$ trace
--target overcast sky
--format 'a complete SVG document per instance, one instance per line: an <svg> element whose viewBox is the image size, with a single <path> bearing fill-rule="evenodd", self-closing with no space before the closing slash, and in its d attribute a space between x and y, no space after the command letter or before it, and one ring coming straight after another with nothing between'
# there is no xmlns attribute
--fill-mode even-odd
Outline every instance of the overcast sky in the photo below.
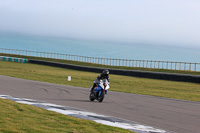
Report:
<svg viewBox="0 0 200 133"><path fill-rule="evenodd" d="M5 31L27 33L41 35L62 36L72 38L94 40L123 41L135 43L158 44L175 45L196 47L200 46L200 0L0 0L0 31Z"/></svg>

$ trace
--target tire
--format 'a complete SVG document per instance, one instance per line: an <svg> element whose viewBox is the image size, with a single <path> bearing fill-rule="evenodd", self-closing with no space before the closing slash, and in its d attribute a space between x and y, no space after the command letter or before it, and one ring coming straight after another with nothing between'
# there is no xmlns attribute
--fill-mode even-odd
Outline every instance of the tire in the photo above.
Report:
<svg viewBox="0 0 200 133"><path fill-rule="evenodd" d="M105 93L106 92L102 90L102 92L100 90L98 94L98 99L96 99L100 102L102 102L104 98ZM100 93L101 92L101 95L99 95Z"/></svg>
<svg viewBox="0 0 200 133"><path fill-rule="evenodd" d="M93 90L91 93L90 91L90 96L89 97L90 101L94 101L95 99L95 94Z"/></svg>

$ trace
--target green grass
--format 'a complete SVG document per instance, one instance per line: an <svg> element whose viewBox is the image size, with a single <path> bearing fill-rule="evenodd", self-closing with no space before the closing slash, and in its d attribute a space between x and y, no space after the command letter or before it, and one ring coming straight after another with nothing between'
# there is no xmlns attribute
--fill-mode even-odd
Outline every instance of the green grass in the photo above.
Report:
<svg viewBox="0 0 200 133"><path fill-rule="evenodd" d="M48 61L63 63L71 64L76 65L86 66L97 67L109 68L113 69L117 69L134 70L149 71L156 72L173 73L185 74L200 75L200 72L190 71L173 70L161 69L153 69L149 68L135 67L131 67L115 66L104 65L88 63L75 61L64 60L56 59L45 58L37 57L26 56L20 55L6 54L0 53L0 56L4 56L17 57L21 58L32 59Z"/></svg>
<svg viewBox="0 0 200 133"><path fill-rule="evenodd" d="M139 78L124 76L114 75L110 75L111 81L111 88L110 90L123 92L139 94L155 96L187 100L196 101L200 101L200 84L193 83L179 82L160 80L153 79ZM0 75L4 75L21 78L35 80L44 82L48 82L58 84L62 84L72 86L86 87L88 88L92 85L94 80L99 74L95 73L77 71L73 70L66 69L40 65L25 63L26 64L19 63L0 61ZM67 76L72 76L72 81L67 81Z"/></svg>
<svg viewBox="0 0 200 133"><path fill-rule="evenodd" d="M106 133L130 133L131 131L113 127L100 124L88 120L84 120L77 118L60 114L55 112L49 111L48 111L44 109L29 105L21 104L8 100L0 98L0 133Z"/></svg>

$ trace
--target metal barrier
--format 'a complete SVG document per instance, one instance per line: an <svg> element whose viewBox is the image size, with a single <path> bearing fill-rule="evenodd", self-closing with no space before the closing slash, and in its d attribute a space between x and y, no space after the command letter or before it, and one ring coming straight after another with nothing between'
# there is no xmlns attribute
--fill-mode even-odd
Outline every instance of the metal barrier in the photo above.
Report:
<svg viewBox="0 0 200 133"><path fill-rule="evenodd" d="M200 63L182 62L163 61L142 60L135 60L119 59L103 58L91 57L75 55L65 54L54 53L44 52L32 51L24 50L10 49L0 48L0 53L11 54L21 55L39 57L50 58L57 59L73 61L76 61L90 63L105 65L113 66L117 66L136 67L146 68L159 69L180 70L182 70L187 71L185 70L192 71L200 71Z"/></svg>

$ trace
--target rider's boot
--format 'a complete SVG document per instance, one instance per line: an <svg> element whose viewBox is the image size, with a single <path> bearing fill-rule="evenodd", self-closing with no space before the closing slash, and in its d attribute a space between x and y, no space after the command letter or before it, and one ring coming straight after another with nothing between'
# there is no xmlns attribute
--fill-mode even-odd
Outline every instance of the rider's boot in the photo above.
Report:
<svg viewBox="0 0 200 133"><path fill-rule="evenodd" d="M91 92L95 89L92 87L90 91Z"/></svg>
<svg viewBox="0 0 200 133"><path fill-rule="evenodd" d="M96 86L96 84L92 84L94 85L92 86L90 92L92 92Z"/></svg>

